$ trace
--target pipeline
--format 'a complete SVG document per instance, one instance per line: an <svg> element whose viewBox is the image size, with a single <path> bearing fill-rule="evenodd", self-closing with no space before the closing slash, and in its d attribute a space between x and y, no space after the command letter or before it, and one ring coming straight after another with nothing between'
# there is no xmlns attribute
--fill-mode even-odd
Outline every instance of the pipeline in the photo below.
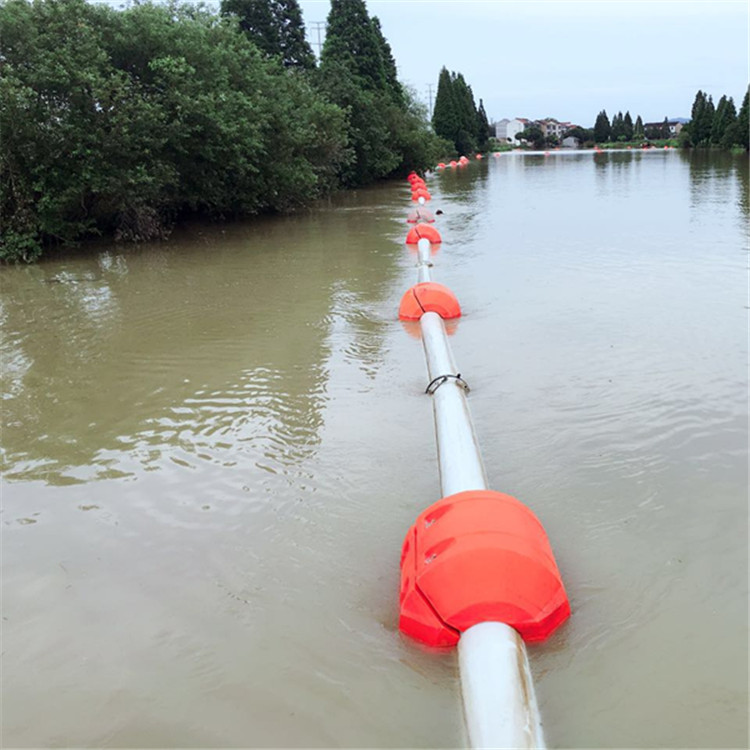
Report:
<svg viewBox="0 0 750 750"><path fill-rule="evenodd" d="M431 196L423 179L411 173L412 200L418 203L416 222L407 236L406 244L418 244L417 283L404 294L399 307L399 319L419 322L429 379L426 392L432 397L442 498L422 512L407 533L401 554L400 631L431 647L458 647L463 705L470 745L475 748L544 748L542 726L524 642L543 641L570 616L570 606L545 531L533 512L514 497L489 489L468 406L469 385L458 370L449 345L444 320L461 317L462 311L453 291L432 280L432 251L443 242L440 232L419 215ZM469 161L463 156L458 165Z"/></svg>

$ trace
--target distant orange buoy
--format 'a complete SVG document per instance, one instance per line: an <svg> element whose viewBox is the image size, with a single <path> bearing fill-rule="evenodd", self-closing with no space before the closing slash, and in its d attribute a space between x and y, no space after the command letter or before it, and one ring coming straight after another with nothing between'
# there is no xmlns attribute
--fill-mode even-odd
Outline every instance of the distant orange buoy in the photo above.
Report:
<svg viewBox="0 0 750 750"><path fill-rule="evenodd" d="M410 212L407 216L407 223L427 222L431 223L435 221L435 217L433 213L420 205L416 210Z"/></svg>
<svg viewBox="0 0 750 750"><path fill-rule="evenodd" d="M477 160L481 160L483 157L481 153L477 153L475 157Z"/></svg>
<svg viewBox="0 0 750 750"><path fill-rule="evenodd" d="M449 164L450 167L454 168L457 166L457 162L455 160L451 160Z"/></svg>
<svg viewBox="0 0 750 750"><path fill-rule="evenodd" d="M420 239L427 239L432 244L436 244L441 243L442 239L440 234L436 228L428 224L424 224L420 223L409 230L406 239L406 244L418 244Z"/></svg>
<svg viewBox="0 0 750 750"><path fill-rule="evenodd" d="M425 312L434 312L444 319L453 319L461 316L461 310L457 299L451 290L441 284L434 282L422 282L409 289L402 298L399 309L399 319L404 320L419 321Z"/></svg>

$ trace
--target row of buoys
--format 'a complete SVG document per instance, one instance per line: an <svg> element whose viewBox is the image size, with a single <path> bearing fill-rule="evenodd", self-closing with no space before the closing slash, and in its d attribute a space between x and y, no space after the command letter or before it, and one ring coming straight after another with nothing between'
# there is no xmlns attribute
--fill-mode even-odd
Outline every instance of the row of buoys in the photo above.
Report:
<svg viewBox="0 0 750 750"><path fill-rule="evenodd" d="M458 646L466 721L471 747L505 747L538 748L544 746L538 709L523 642L546 639L570 614L569 602L544 529L532 511L515 498L489 489L466 401L467 384L456 370L443 321L460 317L462 310L453 291L431 280L431 253L442 239L436 228L420 215L418 207L405 243L418 245L418 282L403 295L399 308L399 319L419 322L430 380L426 390L433 398L441 486L444 497L422 512L408 532L402 549L399 630L430 647ZM413 193L426 189L426 183L414 172L408 177Z"/></svg>

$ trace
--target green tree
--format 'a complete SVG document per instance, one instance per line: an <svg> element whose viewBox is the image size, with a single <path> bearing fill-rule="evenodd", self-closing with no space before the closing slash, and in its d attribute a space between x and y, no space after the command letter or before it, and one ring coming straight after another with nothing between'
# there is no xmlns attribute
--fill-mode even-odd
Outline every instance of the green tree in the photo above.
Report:
<svg viewBox="0 0 750 750"><path fill-rule="evenodd" d="M516 134L515 138L520 141L524 140L532 144L535 149L542 149L546 144L545 136L541 129L538 125L530 125L522 131Z"/></svg>
<svg viewBox="0 0 750 750"><path fill-rule="evenodd" d="M305 37L305 30L301 12L297 0L221 0L221 15L237 17L241 28L252 42L256 44L267 56L280 56L285 67L312 70L315 66L315 59L310 46Z"/></svg>
<svg viewBox="0 0 750 750"><path fill-rule="evenodd" d="M380 22L377 17L372 17L372 24L375 37L379 46L381 59L383 63L385 78L385 85L393 100L398 104L405 104L403 88L398 80L397 73L397 66L390 46L383 34Z"/></svg>
<svg viewBox="0 0 750 750"><path fill-rule="evenodd" d="M0 171L2 175L3 259L29 259L51 240L70 242L87 235L108 232L130 240L163 236L173 218L188 211L220 216L292 209L336 186L347 157L344 111L329 103L300 76L289 76L276 61L267 61L233 23L219 23L216 15L199 7L140 4L122 11L77 0L29 3L24 0L10 0L0 7L4 62L0 96Z"/></svg>
<svg viewBox="0 0 750 750"><path fill-rule="evenodd" d="M711 96L707 96L703 91L699 90L696 95L692 108L691 115L691 121L689 131L693 145L698 146L704 146L710 143L711 134L715 110Z"/></svg>
<svg viewBox="0 0 750 750"><path fill-rule="evenodd" d="M624 140L625 131L623 114L619 111L612 119L610 137L612 141Z"/></svg>
<svg viewBox="0 0 750 750"><path fill-rule="evenodd" d="M453 78L452 84L459 122L459 128L456 139L456 148L459 153L466 154L476 151L477 147L477 112L472 91L461 73L457 73Z"/></svg>
<svg viewBox="0 0 750 750"><path fill-rule="evenodd" d="M723 143L727 130L737 119L737 114L733 99L724 95L720 99L715 111L710 138L712 144L719 145Z"/></svg>
<svg viewBox="0 0 750 750"><path fill-rule="evenodd" d="M492 137L492 132L484 106L481 97L477 113L477 146L480 151L484 151L488 148L490 137Z"/></svg>
<svg viewBox="0 0 750 750"><path fill-rule="evenodd" d="M306 70L311 70L315 68L315 58L311 46L306 40L305 29L301 11L297 0L275 0L274 7L277 22L279 26L279 33L282 61L285 66Z"/></svg>
<svg viewBox="0 0 750 750"><path fill-rule="evenodd" d="M643 139L645 135L643 122L640 115L638 115L633 129L633 134L632 138L635 140Z"/></svg>
<svg viewBox="0 0 750 750"><path fill-rule="evenodd" d="M423 112L403 89L396 78L396 65L378 22L372 21L362 0L332 0L328 21L328 30L316 80L321 91L347 113L347 134L352 158L341 174L344 184L351 186L363 185L402 170L426 168L435 162L438 139L429 131Z"/></svg>
<svg viewBox="0 0 750 750"><path fill-rule="evenodd" d="M435 133L439 136L455 144L459 132L460 124L453 88L453 80L447 68L443 67L440 72L432 117L432 123Z"/></svg>
<svg viewBox="0 0 750 750"><path fill-rule="evenodd" d="M379 41L363 0L331 0L331 6L327 21L327 32L321 55L321 67L331 68L340 65L358 80L361 87L371 91L378 91L382 92L387 90L387 76Z"/></svg>
<svg viewBox="0 0 750 750"><path fill-rule="evenodd" d="M634 127L632 119L628 110L624 116L623 125L623 132L626 141L630 141L633 139L634 131Z"/></svg>
<svg viewBox="0 0 750 750"><path fill-rule="evenodd" d="M721 146L728 149L738 146L742 146L746 150L750 149L750 125L748 116L750 92L750 87L744 96L742 104L735 120L728 125L722 138Z"/></svg>
<svg viewBox="0 0 750 750"><path fill-rule="evenodd" d="M566 131L563 137L566 138L570 136L575 138L582 144L592 142L594 141L594 134L593 129L588 129L577 126Z"/></svg>
<svg viewBox="0 0 750 750"><path fill-rule="evenodd" d="M742 146L747 150L750 148L750 87L747 88L738 116L736 124L739 138L735 143Z"/></svg>
<svg viewBox="0 0 750 750"><path fill-rule="evenodd" d="M594 127L594 135L596 143L604 143L610 141L611 131L611 127L609 119L607 115L606 110L602 110L597 116Z"/></svg>

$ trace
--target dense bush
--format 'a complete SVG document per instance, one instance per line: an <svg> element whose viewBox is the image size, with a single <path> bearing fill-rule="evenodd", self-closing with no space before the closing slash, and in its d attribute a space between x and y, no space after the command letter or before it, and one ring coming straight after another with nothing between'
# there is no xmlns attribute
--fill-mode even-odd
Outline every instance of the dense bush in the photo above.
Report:
<svg viewBox="0 0 750 750"><path fill-rule="evenodd" d="M347 69L333 84L330 75L320 86L312 73L257 48L234 15L220 16L200 6L139 4L122 11L77 0L7 0L0 8L2 76L0 80L0 177L2 221L2 260L34 260L48 242L67 242L102 233L133 240L161 238L176 218L190 213L226 217L293 209L343 184L363 184L402 169L425 167L434 157L419 140L426 130L419 114L402 101L389 100L386 106Z"/></svg>

